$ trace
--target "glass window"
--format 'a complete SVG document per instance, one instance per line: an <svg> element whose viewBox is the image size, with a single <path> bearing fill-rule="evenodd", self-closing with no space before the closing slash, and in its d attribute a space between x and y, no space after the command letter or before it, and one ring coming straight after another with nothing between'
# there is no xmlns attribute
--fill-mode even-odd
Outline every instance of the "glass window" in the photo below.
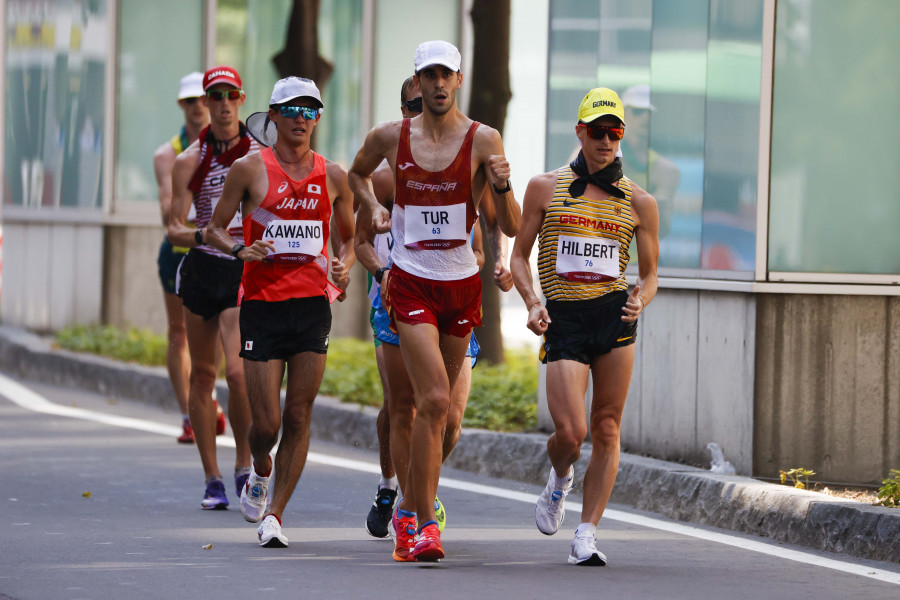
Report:
<svg viewBox="0 0 900 600"><path fill-rule="evenodd" d="M620 146L624 174L655 196L660 210L660 274L751 278L754 266L759 97L763 1L758 0L736 3L725 0L615 0L592 4L568 0L551 2L547 156L548 170L569 162L577 152L574 124L578 105L588 88L603 86L617 90L626 108L626 134Z"/></svg>
<svg viewBox="0 0 900 600"><path fill-rule="evenodd" d="M156 0L151 3L141 0L121 0L119 7L119 47L117 123L116 200L157 201L157 189L153 166L153 156L157 147L179 132L185 117L177 104L180 78L193 71L202 71L202 3L179 0Z"/></svg>
<svg viewBox="0 0 900 600"><path fill-rule="evenodd" d="M72 207L94 209L102 207L102 175L104 120L105 70L108 53L107 3L102 0L57 0L37 3L26 0L6 0L6 16L5 164L4 203L34 208Z"/></svg>
<svg viewBox="0 0 900 600"><path fill-rule="evenodd" d="M900 81L895 64L900 53L900 36L896 35L900 17L900 4L894 0L862 0L852 3L785 0L778 3L774 73L769 230L769 271L791 272L870 274L900 274L900 238L897 234L900 212L897 191L900 186L900 122ZM852 126L852 133L838 134L829 127L838 124Z"/></svg>

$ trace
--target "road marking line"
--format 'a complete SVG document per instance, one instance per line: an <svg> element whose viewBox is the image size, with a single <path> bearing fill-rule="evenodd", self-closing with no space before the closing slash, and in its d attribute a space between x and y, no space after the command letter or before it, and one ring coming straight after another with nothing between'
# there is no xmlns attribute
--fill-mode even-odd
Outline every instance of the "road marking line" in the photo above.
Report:
<svg viewBox="0 0 900 600"><path fill-rule="evenodd" d="M630 524L697 538L785 559L848 573L900 585L900 573L841 561L806 552L794 550L723 533L612 509L604 511L604 518ZM83 409L58 405L0 373L0 394L19 406L32 411L87 420L119 427L134 429L166 436L178 436L181 432L181 427L161 424L136 419L105 414ZM439 482L440 487L475 493L531 504L536 503L537 495L442 477ZM309 452L307 460L314 463L380 475L380 467L374 463ZM217 445L235 448L234 439L219 435ZM581 512L582 504L568 500L567 509Z"/></svg>

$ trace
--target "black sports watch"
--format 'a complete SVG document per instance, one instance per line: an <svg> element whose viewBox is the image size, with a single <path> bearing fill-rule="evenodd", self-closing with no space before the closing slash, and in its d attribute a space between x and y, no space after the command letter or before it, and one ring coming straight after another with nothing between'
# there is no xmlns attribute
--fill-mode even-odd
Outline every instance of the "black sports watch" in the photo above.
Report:
<svg viewBox="0 0 900 600"><path fill-rule="evenodd" d="M504 194L511 191L511 183L509 179L508 178L506 187L504 188L498 188L496 185L492 183L492 186L496 194Z"/></svg>
<svg viewBox="0 0 900 600"><path fill-rule="evenodd" d="M381 267L375 271L373 276L377 283L380 285L382 281L384 273L389 270L389 267Z"/></svg>
<svg viewBox="0 0 900 600"><path fill-rule="evenodd" d="M194 237L195 241L198 246L203 244L203 230L202 228L198 228L195 232Z"/></svg>
<svg viewBox="0 0 900 600"><path fill-rule="evenodd" d="M245 248L245 244L237 243L232 247L231 252L232 255L240 260L239 253Z"/></svg>

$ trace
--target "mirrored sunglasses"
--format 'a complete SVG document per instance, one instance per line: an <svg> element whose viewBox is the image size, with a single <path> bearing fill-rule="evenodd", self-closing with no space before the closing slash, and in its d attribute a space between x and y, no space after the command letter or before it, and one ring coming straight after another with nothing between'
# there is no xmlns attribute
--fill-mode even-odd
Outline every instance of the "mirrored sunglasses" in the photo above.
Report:
<svg viewBox="0 0 900 600"><path fill-rule="evenodd" d="M314 120L319 114L319 109L310 107L289 105L283 105L278 108L280 115L287 118L295 118L299 115L305 120Z"/></svg>
<svg viewBox="0 0 900 600"><path fill-rule="evenodd" d="M219 91L215 90L207 91L206 94L208 98L214 101L221 101L225 99L234 100L239 100L242 94L242 90L238 89L232 89L230 90L223 90Z"/></svg>
<svg viewBox="0 0 900 600"><path fill-rule="evenodd" d="M624 135L625 127L613 127L580 123L577 126L585 129L589 138L601 140L608 135L611 141L620 141Z"/></svg>

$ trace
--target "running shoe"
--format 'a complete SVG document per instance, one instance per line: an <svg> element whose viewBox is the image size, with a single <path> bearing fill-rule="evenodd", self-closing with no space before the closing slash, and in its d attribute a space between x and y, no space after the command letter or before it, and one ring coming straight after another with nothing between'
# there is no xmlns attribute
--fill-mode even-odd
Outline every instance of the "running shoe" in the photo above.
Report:
<svg viewBox="0 0 900 600"><path fill-rule="evenodd" d="M225 433L226 425L226 418L224 413L217 401L213 400L216 410L216 436L222 435Z"/></svg>
<svg viewBox="0 0 900 600"><path fill-rule="evenodd" d="M288 547L288 541L286 537L282 532L281 522L275 515L271 514L264 518L258 528L259 545L262 547L273 548L284 548Z"/></svg>
<svg viewBox="0 0 900 600"><path fill-rule="evenodd" d="M394 505L398 495L398 491L387 488L379 488L374 501L367 516L365 528L369 535L378 538L384 538L388 536L388 526L392 518Z"/></svg>
<svg viewBox="0 0 900 600"><path fill-rule="evenodd" d="M229 504L225 492L224 482L220 479L213 479L207 485L204 498L201 503L202 510L224 510L228 508Z"/></svg>
<svg viewBox="0 0 900 600"><path fill-rule="evenodd" d="M397 509L395 509L392 519L392 525L395 536L395 549L393 553L394 560L401 562L413 561L416 559L410 554L416 544L416 520L415 516L407 517L402 517L397 514Z"/></svg>
<svg viewBox="0 0 900 600"><path fill-rule="evenodd" d="M537 528L546 535L553 535L558 531L565 517L565 511L564 502L567 495L572 489L574 484L574 474L571 468L567 477L567 481L563 489L556 489L554 484L557 478L555 472L551 466L551 473L546 486L537 501L535 509L535 516Z"/></svg>
<svg viewBox="0 0 900 600"><path fill-rule="evenodd" d="M250 473L241 491L241 512L246 521L253 523L258 523L267 510L268 494L268 489L271 476L269 477L261 477L256 474L255 465L252 465Z"/></svg>
<svg viewBox="0 0 900 600"><path fill-rule="evenodd" d="M434 503L434 509L438 526L440 533L444 531L446 524L446 513L443 505L440 501L436 495Z"/></svg>
<svg viewBox="0 0 900 600"><path fill-rule="evenodd" d="M236 494L239 498L241 497L243 490L250 475L250 468L242 468L236 472L234 478Z"/></svg>
<svg viewBox="0 0 900 600"><path fill-rule="evenodd" d="M571 544L571 550L568 559L568 563L579 566L606 566L607 562L606 556L596 549L596 541L593 535L588 534L586 535L576 535Z"/></svg>
<svg viewBox="0 0 900 600"><path fill-rule="evenodd" d="M419 534L419 538L411 553L413 559L419 562L435 562L445 557L441 543L440 536L440 531L436 522L432 521L423 527Z"/></svg>
<svg viewBox="0 0 900 600"><path fill-rule="evenodd" d="M188 444L193 444L195 441L193 430L189 420L188 419L184 419L182 424L183 430L182 434L177 438L177 443Z"/></svg>

